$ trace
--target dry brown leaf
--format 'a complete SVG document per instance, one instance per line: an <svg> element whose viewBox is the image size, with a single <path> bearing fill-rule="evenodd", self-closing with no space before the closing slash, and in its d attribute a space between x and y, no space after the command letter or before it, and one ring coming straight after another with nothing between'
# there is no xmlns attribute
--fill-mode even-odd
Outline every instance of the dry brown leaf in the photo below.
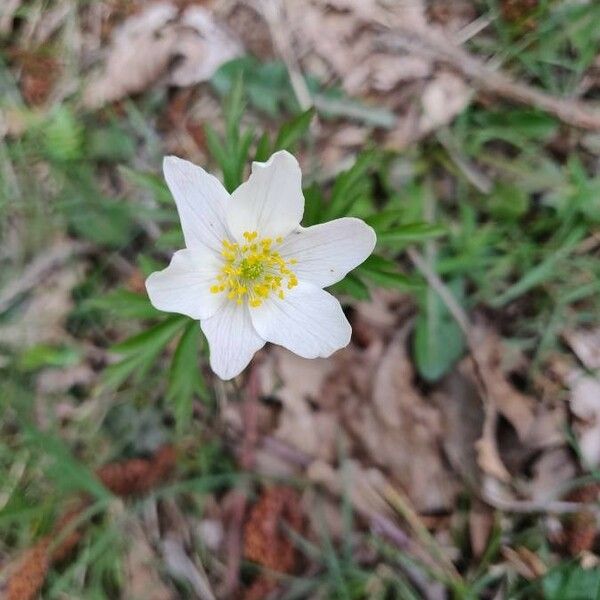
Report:
<svg viewBox="0 0 600 600"><path fill-rule="evenodd" d="M470 379L462 375L458 371L451 374L446 378L443 388L432 397L442 416L442 423L444 432L442 441L445 454L454 470L459 473L462 479L475 489L479 486L480 474L475 452L475 445L482 435L484 413L482 405L476 389Z"/></svg>
<svg viewBox="0 0 600 600"><path fill-rule="evenodd" d="M531 580L537 579L545 574L547 569L544 563L537 555L527 548L520 546L516 550L509 547L503 547L501 551L504 557L515 569L518 573L526 579Z"/></svg>
<svg viewBox="0 0 600 600"><path fill-rule="evenodd" d="M469 532L471 547L473 553L475 557L481 557L485 551L488 545L494 524L494 514L492 509L487 505L476 500L475 501L469 512Z"/></svg>
<svg viewBox="0 0 600 600"><path fill-rule="evenodd" d="M279 420L279 424L274 435L294 447L315 458L320 457L326 460L333 460L336 455L336 437L338 433L338 421L335 415L327 411L313 409L310 403L319 404L322 399L320 392L323 383L334 367L334 361L327 359L318 359L310 360L299 357L284 349L274 348L273 353L277 362L277 371L283 383L277 394L283 405ZM263 381L264 389L269 389Z"/></svg>
<svg viewBox="0 0 600 600"><path fill-rule="evenodd" d="M304 2L286 1L288 35L294 39L297 53L306 71L319 75L323 79L339 81L347 93L353 96L376 98L382 106L392 110L398 117L396 126L386 133L385 142L387 147L402 148L428 134L436 128L447 124L467 106L471 97L469 88L460 77L442 68L422 53L391 51L383 48L380 39L383 23L392 32L395 25L416 30L427 28L426 2L422 0L383 2L379 0L309 0Z"/></svg>
<svg viewBox="0 0 600 600"><path fill-rule="evenodd" d="M523 443L527 442L528 437L535 422L535 399L517 390L508 380L504 370L503 357L507 354L498 335L492 330L484 326L476 326L473 330L473 335L477 357L477 363L486 386L486 391L500 414L505 417L514 428Z"/></svg>
<svg viewBox="0 0 600 600"><path fill-rule="evenodd" d="M572 369L566 377L566 382L570 389L570 409L577 419L573 427L581 452L585 460L590 467L597 467L600 463L600 378L589 375L578 369Z"/></svg>
<svg viewBox="0 0 600 600"><path fill-rule="evenodd" d="M441 72L428 82L423 91L421 101L422 114L419 123L419 136L423 136L449 123L466 108L469 103L472 93L468 85L457 75L447 72Z"/></svg>
<svg viewBox="0 0 600 600"><path fill-rule="evenodd" d="M124 560L125 577L123 579L123 597L133 600L170 600L175 598L173 591L167 587L159 575L158 570L161 560L153 551L139 523L129 520L125 527L126 534L129 545Z"/></svg>
<svg viewBox="0 0 600 600"><path fill-rule="evenodd" d="M305 57L305 61L319 61L332 78L339 79L349 94L363 94L372 91L388 91L400 83L411 79L428 77L432 71L429 61L419 57L399 57L378 51L376 40L378 20L383 10L383 5L375 0L312 0L305 2L287 1L286 6L290 26L297 42L299 55ZM391 24L395 21L412 24L416 27L422 27L425 22L425 3L421 0L406 2L387 3L385 14Z"/></svg>
<svg viewBox="0 0 600 600"><path fill-rule="evenodd" d="M575 477L577 470L570 452L564 447L550 449L543 453L536 461L532 467L532 478L526 485L528 495L531 499L539 502L542 504L548 501L557 499L561 491L561 485Z"/></svg>
<svg viewBox="0 0 600 600"><path fill-rule="evenodd" d="M600 369L600 328L589 330L574 330L566 331L562 334L570 346L581 362L587 369L592 370Z"/></svg>
<svg viewBox="0 0 600 600"><path fill-rule="evenodd" d="M208 79L220 65L241 53L241 46L222 25L216 22L210 12L200 6L189 6L180 17L176 5L169 2L158 2L150 5L141 12L131 16L115 31L102 74L89 83L84 93L84 104L93 109L129 95L139 93L160 80L176 86L188 86Z"/></svg>
<svg viewBox="0 0 600 600"><path fill-rule="evenodd" d="M373 375L371 399L366 395L349 397L341 406L348 428L367 452L373 464L386 469L394 480L401 484L419 511L435 511L452 506L456 489L456 481L443 462L440 449L442 433L442 427L439 411L425 400L412 383L414 371L406 349L406 339L410 328L406 327L392 340Z"/></svg>
<svg viewBox="0 0 600 600"><path fill-rule="evenodd" d="M511 477L502 460L499 453L495 438L487 434L487 429L483 436L476 442L475 446L477 453L477 463L483 472L501 481L506 482L510 481Z"/></svg>

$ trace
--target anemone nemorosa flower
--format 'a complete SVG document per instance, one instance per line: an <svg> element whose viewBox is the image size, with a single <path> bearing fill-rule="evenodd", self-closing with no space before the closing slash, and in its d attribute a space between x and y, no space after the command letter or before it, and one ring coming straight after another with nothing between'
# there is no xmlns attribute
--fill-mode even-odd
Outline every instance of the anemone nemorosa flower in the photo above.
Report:
<svg viewBox="0 0 600 600"><path fill-rule="evenodd" d="M176 203L187 248L175 252L168 268L150 275L145 284L152 304L160 310L184 314L199 321L209 344L211 368L220 378L229 379L239 374L248 364L254 354L267 342L278 344L305 358L327 357L350 342L351 328L336 298L322 289L337 282L367 258L374 249L376 238L374 230L358 218L342 218L306 228L299 226L304 210L300 168L295 158L284 150L272 155L266 163L253 163L251 176L230 195L216 178L190 162L174 157L165 157L164 174Z"/></svg>

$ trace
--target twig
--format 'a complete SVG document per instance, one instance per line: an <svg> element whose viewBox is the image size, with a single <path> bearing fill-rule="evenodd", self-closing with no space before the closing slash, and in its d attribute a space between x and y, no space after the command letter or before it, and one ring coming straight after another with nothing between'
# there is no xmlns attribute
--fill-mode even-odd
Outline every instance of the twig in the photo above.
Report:
<svg viewBox="0 0 600 600"><path fill-rule="evenodd" d="M38 256L26 267L24 272L19 277L8 284L0 296L0 313L6 311L15 300L21 295L38 285L52 272L61 266L71 258L89 251L91 247L89 244L78 242L61 242L52 247L46 252Z"/></svg>
<svg viewBox="0 0 600 600"><path fill-rule="evenodd" d="M391 31L380 16L380 23L389 32L381 36L380 42L387 50L417 53L448 65L470 81L472 85L487 92L521 104L529 105L551 114L566 123L583 129L600 130L600 111L583 102L570 99L558 98L521 82L515 80L505 73L491 68L484 62L458 46L455 41L442 30L431 26L411 29L398 26Z"/></svg>
<svg viewBox="0 0 600 600"><path fill-rule="evenodd" d="M162 554L171 575L188 582L193 589L198 598L202 600L216 600L216 597L211 588L208 577L201 564L197 565L191 560L185 551L182 541L173 535L168 535L162 544Z"/></svg>
<svg viewBox="0 0 600 600"><path fill-rule="evenodd" d="M470 348L473 341L472 327L465 312L455 299L453 295L434 270L431 268L423 257L416 249L409 247L407 250L407 254L412 262L421 272L430 286L440 297L464 334Z"/></svg>
<svg viewBox="0 0 600 600"><path fill-rule="evenodd" d="M576 513L586 508L586 503L555 500L551 500L546 502L540 501L515 500L505 499L494 495L485 490L481 492L482 500L493 507L506 512L526 514L546 512L547 513L563 514Z"/></svg>
<svg viewBox="0 0 600 600"><path fill-rule="evenodd" d="M262 8L262 13L269 27L272 39L275 46L288 71L292 88L300 106L303 111L307 110L313 106L313 100L302 73L294 52L290 43L292 38L286 25L284 13L284 7L281 0L266 0L259 4Z"/></svg>

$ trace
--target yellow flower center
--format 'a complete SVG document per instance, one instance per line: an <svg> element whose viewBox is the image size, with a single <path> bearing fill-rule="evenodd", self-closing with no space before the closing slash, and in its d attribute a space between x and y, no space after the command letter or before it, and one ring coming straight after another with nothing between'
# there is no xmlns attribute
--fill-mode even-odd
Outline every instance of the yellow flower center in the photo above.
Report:
<svg viewBox="0 0 600 600"><path fill-rule="evenodd" d="M228 299L233 300L240 304L246 299L250 307L259 307L264 300L273 294L283 300L285 288L289 290L298 285L298 281L290 266L297 263L296 259L284 260L279 253L273 249L273 239L269 238L259 239L256 231L245 231L244 236L246 243L242 245L223 240L221 253L225 261L216 279L216 283L210 287L211 293L226 293ZM280 244L284 239L276 237L275 244Z"/></svg>

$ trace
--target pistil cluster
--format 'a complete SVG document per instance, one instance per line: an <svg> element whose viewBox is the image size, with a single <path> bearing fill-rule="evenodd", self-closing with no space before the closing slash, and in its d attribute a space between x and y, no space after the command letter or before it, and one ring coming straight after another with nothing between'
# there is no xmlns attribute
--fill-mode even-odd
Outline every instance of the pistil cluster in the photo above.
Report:
<svg viewBox="0 0 600 600"><path fill-rule="evenodd" d="M296 259L284 260L274 248L284 240L280 237L259 239L258 232L254 231L245 231L244 235L245 243L241 244L223 240L221 253L224 263L216 279L216 283L210 287L211 294L226 293L227 298L241 304L247 299L249 307L259 307L272 293L282 299L285 295L285 289L290 290L298 285L298 281L290 266L296 264Z"/></svg>

